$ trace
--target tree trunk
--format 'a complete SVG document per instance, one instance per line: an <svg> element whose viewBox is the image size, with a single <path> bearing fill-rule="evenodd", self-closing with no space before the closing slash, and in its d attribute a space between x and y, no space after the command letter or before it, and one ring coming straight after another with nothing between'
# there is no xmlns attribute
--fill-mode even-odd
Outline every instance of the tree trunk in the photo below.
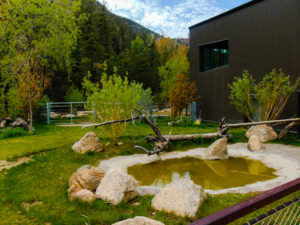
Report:
<svg viewBox="0 0 300 225"><path fill-rule="evenodd" d="M282 131L277 137L278 140L279 138L279 140L284 138L289 132L292 128L298 125L300 125L300 122L293 122L291 123L286 126L285 127Z"/></svg>
<svg viewBox="0 0 300 225"><path fill-rule="evenodd" d="M196 138L200 138L201 137L205 139L213 139L220 136L218 132L214 133L210 133L198 134L192 134L174 135L165 135L161 136L165 139L167 139L171 142L181 141L188 140L192 140ZM149 142L155 142L160 140L160 138L156 136L149 136L145 138Z"/></svg>
<svg viewBox="0 0 300 225"><path fill-rule="evenodd" d="M31 133L33 131L32 118L33 118L32 111L32 104L31 97L30 95L28 99L29 101L29 121L30 119L29 132Z"/></svg>

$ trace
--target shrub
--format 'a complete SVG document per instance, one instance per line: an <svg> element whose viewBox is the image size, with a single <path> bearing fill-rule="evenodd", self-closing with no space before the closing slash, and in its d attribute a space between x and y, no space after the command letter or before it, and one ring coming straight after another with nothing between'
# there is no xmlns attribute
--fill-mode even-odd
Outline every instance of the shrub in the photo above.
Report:
<svg viewBox="0 0 300 225"><path fill-rule="evenodd" d="M83 94L76 86L72 84L68 89L64 98L65 101L68 102L83 102L84 100Z"/></svg>
<svg viewBox="0 0 300 225"><path fill-rule="evenodd" d="M142 91L141 96L139 102L139 106L142 110L147 111L149 111L151 107L152 104L153 106L153 98L151 88L149 88L147 89Z"/></svg>
<svg viewBox="0 0 300 225"><path fill-rule="evenodd" d="M291 85L290 76L284 74L281 68L278 72L275 68L271 73L265 75L262 80L257 84L250 73L246 70L243 71L242 77L236 78L232 85L228 85L231 90L230 98L231 104L235 105L236 110L245 116L251 121L263 121L274 120L278 118L280 114L283 110L286 104L292 93L296 90L300 83L300 78L297 79L294 85Z"/></svg>
<svg viewBox="0 0 300 225"><path fill-rule="evenodd" d="M94 110L96 112L97 122L103 122L131 118L132 110L133 108L138 106L142 92L143 92L142 85L134 82L130 83L126 77L123 79L115 73L115 74L111 76L107 76L106 71L108 66L104 65L104 72L101 78L100 83L95 84L90 81L86 78L84 80L83 86L86 90L87 96L87 103L86 107L90 110ZM114 140L115 144L118 145L119 138L123 133L127 127L128 123L115 123L110 125L104 126L100 126L100 129L109 137Z"/></svg>

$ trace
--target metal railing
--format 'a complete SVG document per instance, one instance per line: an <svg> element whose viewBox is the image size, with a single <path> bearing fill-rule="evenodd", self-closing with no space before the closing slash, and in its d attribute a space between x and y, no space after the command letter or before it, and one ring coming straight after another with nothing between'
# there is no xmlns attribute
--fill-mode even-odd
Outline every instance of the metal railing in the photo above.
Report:
<svg viewBox="0 0 300 225"><path fill-rule="evenodd" d="M270 190L263 193L259 195L247 200L228 208L209 216L191 223L190 225L221 225L230 223L270 204L282 198L287 196L300 190L300 178L292 181ZM245 224L253 224L263 220L267 218L266 216L273 216L273 218L276 213L278 215L275 221L280 219L283 223L268 221L268 224L290 224L289 219L296 218L296 223L293 224L299 224L300 216L297 216L299 212L299 202L298 198L296 198L264 214L259 217L252 220ZM290 205L297 208L292 208L295 215L291 218L291 213L286 212L286 214L280 215L278 213L283 212L283 209L287 209L291 210ZM287 218L288 220L283 220Z"/></svg>

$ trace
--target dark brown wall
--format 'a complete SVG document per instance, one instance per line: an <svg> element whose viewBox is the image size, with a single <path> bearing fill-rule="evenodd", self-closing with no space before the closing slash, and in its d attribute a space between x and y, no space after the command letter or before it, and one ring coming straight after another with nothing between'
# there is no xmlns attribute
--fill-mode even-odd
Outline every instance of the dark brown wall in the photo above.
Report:
<svg viewBox="0 0 300 225"><path fill-rule="evenodd" d="M229 91L228 84L233 82L233 78L242 74L243 69L247 69L257 80L261 80L262 76L269 72L274 68L282 68L286 74L290 74L293 80L300 76L300 0L264 0L212 21L190 28L191 79L196 82L199 94L202 97L198 103L198 110L201 110L203 119L218 121L224 116L230 121L238 121L243 119L241 115L237 113L233 107L229 102ZM199 72L199 64L200 60L199 51L199 45L212 42L219 41L229 39L229 65L205 72ZM283 112L282 117L290 117L297 113L297 94L294 94L289 101L287 106Z"/></svg>

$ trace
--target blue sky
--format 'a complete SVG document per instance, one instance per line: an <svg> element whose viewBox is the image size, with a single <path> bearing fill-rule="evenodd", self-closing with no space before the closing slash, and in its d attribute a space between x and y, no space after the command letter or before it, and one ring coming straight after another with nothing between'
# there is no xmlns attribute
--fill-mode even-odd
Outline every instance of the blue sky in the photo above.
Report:
<svg viewBox="0 0 300 225"><path fill-rule="evenodd" d="M158 33L163 34L172 38L184 37L188 37L188 27L226 11L250 1L251 0L99 0L105 3L109 10L117 14L131 19Z"/></svg>

